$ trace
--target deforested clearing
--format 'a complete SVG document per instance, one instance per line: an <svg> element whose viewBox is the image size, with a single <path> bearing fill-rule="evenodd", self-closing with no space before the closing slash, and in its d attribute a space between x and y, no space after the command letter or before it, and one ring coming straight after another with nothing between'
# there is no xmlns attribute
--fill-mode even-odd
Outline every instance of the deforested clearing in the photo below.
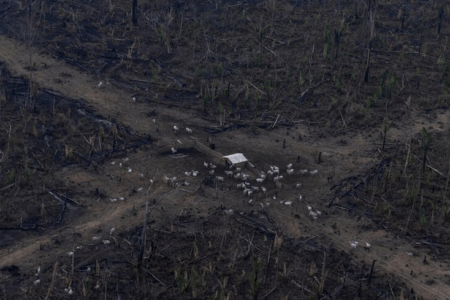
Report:
<svg viewBox="0 0 450 300"><path fill-rule="evenodd" d="M286 1L152 1L144 0L72 1L7 1L0 2L0 239L0 295L5 299L438 299L449 299L450 189L450 112L449 7L442 1L370 0Z"/></svg>

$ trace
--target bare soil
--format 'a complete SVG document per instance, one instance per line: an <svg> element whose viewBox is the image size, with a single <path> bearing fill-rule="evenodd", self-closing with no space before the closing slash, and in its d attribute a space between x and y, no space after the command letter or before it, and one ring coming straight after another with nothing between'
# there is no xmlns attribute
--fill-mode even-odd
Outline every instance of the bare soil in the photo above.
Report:
<svg viewBox="0 0 450 300"><path fill-rule="evenodd" d="M42 17L30 48L30 34L11 23L12 15L27 21L26 5L5 1L0 7L0 16L6 16L0 37L1 112L0 119L1 178L0 245L1 292L5 299L63 299L67 298L156 299L374 299L381 296L393 299L450 299L450 247L448 186L450 170L448 149L449 121L445 50L441 53L433 46L446 47L448 27L442 26L440 36L425 35L436 25L431 13L440 11L438 3L377 3L377 35L372 44L371 80L364 84L365 42L331 46L329 28L343 21L346 42L356 41L368 31L360 16L370 14L365 1L330 1L329 6L286 1L218 2L171 4L140 3L140 31L128 24L119 27L120 18L129 18L124 6L132 3L80 4L41 3L32 18ZM267 193L257 192L245 197L237 185L243 181L224 174L229 169L219 157L233 153L244 153L250 163L242 169L253 185L267 187ZM270 175L262 185L254 180L273 165L280 167L283 178L277 185ZM290 79L289 61L299 43L305 56L293 59L303 72ZM404 44L416 31L422 30L422 40ZM308 205L322 213L315 221L309 214ZM420 16L424 28L412 30L413 24ZM301 169L318 170L318 175L301 174ZM217 164L212 176L204 162ZM286 166L292 162L295 173L289 176ZM191 170L199 170L198 177L184 175ZM351 240L360 242L356 250L350 247ZM398 28L392 41L389 29ZM359 18L352 17L355 2ZM331 48L340 61L329 57ZM311 49L320 44L320 55ZM386 66L396 63L392 74ZM345 17L334 16L340 8ZM103 44L102 37L115 38ZM403 12L407 24L400 25ZM309 33L295 36L299 29ZM145 28L155 33L146 37ZM395 77L396 84L385 84ZM324 26L317 18L328 20Z"/></svg>

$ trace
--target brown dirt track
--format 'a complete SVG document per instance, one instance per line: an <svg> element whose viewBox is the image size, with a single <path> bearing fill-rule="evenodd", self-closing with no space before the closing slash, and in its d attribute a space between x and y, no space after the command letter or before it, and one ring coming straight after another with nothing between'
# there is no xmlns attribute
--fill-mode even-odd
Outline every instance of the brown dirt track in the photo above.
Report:
<svg viewBox="0 0 450 300"><path fill-rule="evenodd" d="M450 289L447 282L448 262L432 262L428 265L422 264L422 256L427 253L426 249L415 250L407 241L381 229L361 230L372 221L364 217L357 222L355 218L336 208L327 209L323 205L331 196L327 177L340 178L361 172L376 161L372 153L376 152L375 139L368 138L367 133L353 133L351 145L339 146L339 138L318 139L309 127L300 124L290 131L291 136L301 135L305 137L302 141L288 142L287 149L282 149L281 143L272 142L280 136L285 136L286 129L281 128L252 135L244 131L221 135L215 144L224 154L233 151L245 153L252 162L262 169L270 162L279 166L295 160L298 153L303 159L294 167L311 168L317 153L330 153L324 159L325 163L318 167L320 176L304 179L303 201L293 204L292 209L275 204L269 209L280 229L288 235L297 238L306 234L310 236L327 236L335 246L345 251L350 251L348 240L370 241L372 248L368 254L361 247L351 254L369 264L375 259L384 271L395 274L410 284L421 296L431 295L442 300L450 293ZM45 55L37 55L34 59L38 67L46 64L47 68L33 72L33 78L43 88L54 90L70 98L82 99L91 105L95 111L101 111L106 118L111 117L139 132L155 132L155 126L143 112L143 105L131 103L129 94L113 87L98 89L93 78ZM124 202L114 203L89 204L89 209L79 218L75 216L67 226L34 238L27 239L23 242L0 252L1 267L19 263L26 268L36 265L36 261L52 260L56 253L38 251L40 247L50 250L54 234L67 235L72 232L82 233L83 238L77 243L88 243L92 233L97 229L108 226L123 230L141 223L141 218L130 221L121 221L120 216L130 211L131 207L142 207L148 197L135 195ZM137 172L129 176L123 175L120 185L107 178L107 174L121 174L107 163L96 175L75 169L62 170L59 176L71 182L101 186L110 195L127 193L138 178ZM185 134L175 135L171 129L172 123L194 128L194 138L201 140L207 139L200 129L200 121L180 110L157 108L167 121L158 121L159 127L158 144L164 146L178 139L188 144L191 138ZM11 39L0 37L0 58L16 76L27 76L26 63L20 59L28 52ZM158 170L158 178L166 172L178 173L184 169L169 170L173 159L154 157L146 152L130 155L128 166L144 170L151 176L153 170ZM220 204L240 210L248 210L234 194L228 197L220 195L218 199L201 205L197 214L201 215ZM306 203L310 203L324 211L325 216L315 223L307 216ZM175 195L173 199L162 200L167 210L172 211L178 207L179 197ZM62 72L71 74L72 78L61 84L53 83ZM292 186L286 185L277 198L297 193ZM165 190L161 181L157 179L153 193L160 196ZM187 160L201 170L203 158ZM432 277L434 282L431 288L423 282ZM170 213L158 214L155 219L170 217ZM410 131L400 142L417 133ZM292 210L300 215L300 221L293 217ZM414 278L408 276L412 269L418 275ZM415 257L409 257L405 252L415 252ZM186 208L194 204L185 200ZM336 231L332 229L333 223L338 223ZM90 199L83 199L86 204Z"/></svg>
<svg viewBox="0 0 450 300"><path fill-rule="evenodd" d="M198 110L185 108L189 100L165 104L163 93L154 92L152 101L132 101L133 91L114 84L98 88L99 79L39 50L34 48L32 80L42 90L48 90L86 106L102 119L127 129L138 139L148 135L153 137L152 143L106 156L94 165L63 165L51 174L72 192L79 205L68 206L64 221L58 226L50 226L39 232L23 232L18 239L6 242L0 250L0 269L10 266L19 266L25 277L20 284L7 275L2 276L8 287L21 287L24 295L32 298L33 288L45 299L52 292L53 266L58 261L69 274L71 262L67 255L75 246L82 245L75 269L79 270L86 266L96 267L100 260L120 261L118 257L129 255L126 261L134 267L139 236L145 213L145 203L150 202L149 238L156 236L173 248L199 243L200 259L193 250L178 255L180 265L194 256L195 265L202 265L203 254L230 263L232 251L224 246L244 248L251 244L255 235L254 249L261 249L266 243L266 236L276 233L283 236L283 243L294 257L309 247L314 249L302 269L311 270L315 259L320 270L324 249L343 260L347 259L357 266L370 266L374 260L380 286L384 276L392 276L397 282L406 284L385 297L395 299L418 296L427 299L450 299L450 261L448 240L443 238L436 244L403 233L404 221L380 217L378 204L372 201L375 193L359 191L361 196L348 199L336 197L335 188L357 190L355 182L370 180L361 175L373 173L386 156L380 145L383 124L361 130L357 126L345 127L343 135L337 135L305 119L293 120L265 129L250 125L211 134L213 129L221 129L217 122ZM280 166L284 174L287 163L293 163L296 175L285 175L281 189L271 182L264 183L269 193L254 195L252 205L236 186L237 180L226 178L223 184L211 185L203 162L218 161L197 144L207 144L212 137L218 154L242 152L254 166L244 170L254 179L260 170L267 170L271 164ZM389 130L388 147L391 152L420 135L425 126L433 136L446 135L450 129L450 111L444 108L435 110L436 117L430 118L422 109L408 109L409 117L401 119ZM29 78L28 48L14 39L0 35L0 60L11 76ZM177 272L171 269L162 280L164 287L149 292L154 298L178 295L165 286L179 287L180 283L169 284ZM162 268L175 268L163 259L163 251L159 249L161 265L151 265L153 241L146 255L148 260L146 268L156 274L164 274ZM45 288L32 286L33 274L38 266L46 266ZM291 296L276 288L267 288L255 299ZM226 293L237 299L249 290L238 282ZM162 179L165 175L190 182L189 186L173 187ZM307 204L321 211L322 215L315 222L308 214ZM114 240L110 246L92 242L93 235ZM315 298L316 294L305 287L298 299ZM60 279L61 286L86 279L72 275L71 279ZM279 277L278 257L274 269L266 272L268 278ZM318 170L318 176L297 174L299 169ZM184 176L184 172L193 169L201 171L197 178ZM206 245L214 236L214 247L221 250L213 253ZM350 249L350 240L360 241L358 249ZM293 200L292 206L281 205L278 200ZM223 208L232 208L235 212L230 216L223 213ZM69 297L59 290L50 297ZM225 166L219 165L215 174L224 174ZM365 251L362 246L367 240L371 245L370 251ZM317 282L321 271L310 272ZM192 136L183 131L185 127L193 128ZM77 292L80 296L85 285L78 284ZM178 148L178 155L172 155L170 147ZM14 294L4 287L5 298ZM356 291L358 283L350 281L349 285ZM195 288L189 287L192 297L196 299ZM109 238L110 228L115 228L116 234ZM116 291L125 283L118 279ZM181 129L177 134L172 129L175 124ZM97 268L97 283L103 275ZM215 299L214 295L202 295L203 298ZM316 164L320 152L323 163ZM294 188L297 182L303 183L300 189ZM281 263L290 260L280 255ZM192 261L186 264L186 271L191 268ZM345 280L336 275L332 281ZM107 285L102 281L107 297ZM432 165L441 171L443 166ZM306 283L288 287L295 288ZM111 202L121 197L126 199ZM334 198L333 205L327 205Z"/></svg>

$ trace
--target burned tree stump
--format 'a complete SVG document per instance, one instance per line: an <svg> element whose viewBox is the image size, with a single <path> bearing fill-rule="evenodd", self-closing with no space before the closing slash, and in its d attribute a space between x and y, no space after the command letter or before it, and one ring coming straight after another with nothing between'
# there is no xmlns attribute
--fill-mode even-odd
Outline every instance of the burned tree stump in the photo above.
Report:
<svg viewBox="0 0 450 300"><path fill-rule="evenodd" d="M137 0L133 0L132 3L132 9L131 13L132 17L132 22L133 26L137 26L138 25L136 12L137 8Z"/></svg>

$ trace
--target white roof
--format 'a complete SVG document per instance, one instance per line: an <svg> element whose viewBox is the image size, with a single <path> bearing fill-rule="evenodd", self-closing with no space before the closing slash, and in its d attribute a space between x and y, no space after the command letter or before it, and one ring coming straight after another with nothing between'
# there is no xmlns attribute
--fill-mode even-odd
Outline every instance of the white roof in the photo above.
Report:
<svg viewBox="0 0 450 300"><path fill-rule="evenodd" d="M225 156L223 157L227 159L233 164L236 164L248 161L242 153L236 153L231 155Z"/></svg>

